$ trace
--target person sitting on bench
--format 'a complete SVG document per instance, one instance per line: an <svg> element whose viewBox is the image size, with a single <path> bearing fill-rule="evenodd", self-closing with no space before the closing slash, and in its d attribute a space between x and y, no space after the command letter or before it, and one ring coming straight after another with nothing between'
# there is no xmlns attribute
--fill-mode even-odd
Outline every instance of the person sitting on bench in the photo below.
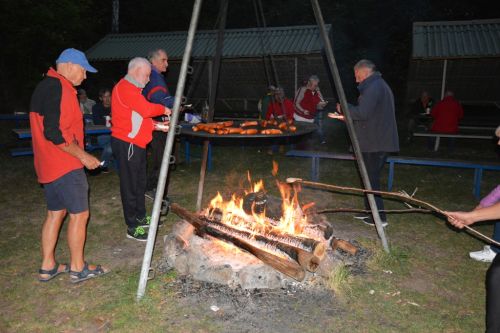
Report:
<svg viewBox="0 0 500 333"><path fill-rule="evenodd" d="M431 112L431 115L434 120L431 128L431 132L437 133L458 134L458 126L459 120L463 118L463 109L459 101L454 98L454 93L449 90L445 92L445 97L435 105ZM454 149L455 142L455 138L448 138L448 148L450 152ZM436 138L429 138L429 149L432 150L434 146Z"/></svg>

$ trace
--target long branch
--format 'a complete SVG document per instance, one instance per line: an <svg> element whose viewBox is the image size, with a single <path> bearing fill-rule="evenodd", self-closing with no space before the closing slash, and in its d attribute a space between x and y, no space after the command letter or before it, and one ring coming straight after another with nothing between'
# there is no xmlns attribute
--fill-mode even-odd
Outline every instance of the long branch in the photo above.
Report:
<svg viewBox="0 0 500 333"><path fill-rule="evenodd" d="M314 213L318 214L335 213L365 213L370 214L371 210L351 208L336 208L332 209L326 209L315 211ZM432 212L432 210L420 208L413 208L409 209L399 209L383 210L379 210L379 212L390 213L430 213Z"/></svg>
<svg viewBox="0 0 500 333"><path fill-rule="evenodd" d="M368 190L364 189L327 184L316 182L306 181L299 178L287 178L287 183L299 183L303 185L321 189L345 192L350 192L367 194L368 193L396 199L415 204L422 207L425 207L448 218L454 219L448 214L443 210L436 206L422 200L416 199L410 196L395 192L382 191L376 190ZM476 230L466 225L465 224L464 228L479 237L495 245L500 246L500 242L498 242Z"/></svg>

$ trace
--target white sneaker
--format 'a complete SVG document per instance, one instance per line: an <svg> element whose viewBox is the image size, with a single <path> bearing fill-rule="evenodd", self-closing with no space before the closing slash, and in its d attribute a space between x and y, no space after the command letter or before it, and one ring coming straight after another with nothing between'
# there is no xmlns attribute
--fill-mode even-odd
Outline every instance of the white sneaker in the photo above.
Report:
<svg viewBox="0 0 500 333"><path fill-rule="evenodd" d="M492 262L495 257L497 253L492 250L491 250L490 246L486 245L481 251L470 252L469 255L472 259L483 262Z"/></svg>

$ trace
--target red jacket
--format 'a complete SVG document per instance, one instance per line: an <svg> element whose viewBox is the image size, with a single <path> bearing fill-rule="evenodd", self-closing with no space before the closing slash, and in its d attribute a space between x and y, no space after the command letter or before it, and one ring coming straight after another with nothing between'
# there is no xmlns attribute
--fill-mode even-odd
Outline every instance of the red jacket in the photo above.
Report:
<svg viewBox="0 0 500 333"><path fill-rule="evenodd" d="M37 85L32 96L30 110L30 122L35 169L40 183L49 183L74 170L83 168L83 164L75 157L63 151L60 147L75 141L82 149L84 143L83 118L74 87L68 80L50 68L45 78Z"/></svg>
<svg viewBox="0 0 500 333"><path fill-rule="evenodd" d="M463 109L459 102L452 96L447 96L442 100L435 105L431 112L431 116L434 118L434 122L431 128L431 132L449 133L451 134L458 133L458 124L460 119L463 118Z"/></svg>
<svg viewBox="0 0 500 333"><path fill-rule="evenodd" d="M313 119L317 112L317 106L322 99L320 91L314 92L312 90L305 87L301 87L297 92L295 98L295 112L301 117L308 119Z"/></svg>
<svg viewBox="0 0 500 333"><path fill-rule="evenodd" d="M158 116L163 115L165 111L165 106L148 102L145 97L140 93L142 89L129 82L126 78L122 78L114 87L112 93L111 107L112 111L112 126L111 128L112 136L123 141L134 144L142 148L146 148L147 144L152 140L153 122L152 118Z"/></svg>
<svg viewBox="0 0 500 333"><path fill-rule="evenodd" d="M283 115L283 109L285 110L286 119L289 120L293 120L294 108L293 104L290 99L286 98L283 102L283 108L282 107L281 103L274 101L268 105L267 111L265 119L269 120L272 116L274 119L274 116L278 117Z"/></svg>

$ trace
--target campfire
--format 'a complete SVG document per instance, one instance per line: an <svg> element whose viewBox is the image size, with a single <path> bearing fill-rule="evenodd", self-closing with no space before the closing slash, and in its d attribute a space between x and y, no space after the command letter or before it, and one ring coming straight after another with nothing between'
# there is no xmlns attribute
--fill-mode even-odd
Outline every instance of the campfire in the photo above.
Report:
<svg viewBox="0 0 500 333"><path fill-rule="evenodd" d="M207 208L198 213L191 212L176 204L172 204L171 211L186 221L175 226L166 249L167 257L171 260L174 267L182 272L190 271L188 263L184 262L179 265L174 264L180 261L177 254L185 255L203 238L203 247L204 267L210 266L210 260L217 260L219 265L223 257L234 257L224 265L233 267L235 259L239 268L246 266L244 258L253 257L252 264L263 264L297 281L304 281L307 272L316 273L326 257L331 244L353 250L348 243L337 240L333 237L333 229L328 222L312 214L306 214L315 204L311 202L301 206L299 199L300 186L287 184L277 179L277 164L273 162L273 174L281 197L275 197L268 194L262 180L253 182L249 172L247 173L248 189L234 193L226 199L219 192L211 201ZM241 275L237 272L233 274L225 274L233 277ZM215 251L211 258L206 254ZM185 257L188 261L194 259Z"/></svg>

